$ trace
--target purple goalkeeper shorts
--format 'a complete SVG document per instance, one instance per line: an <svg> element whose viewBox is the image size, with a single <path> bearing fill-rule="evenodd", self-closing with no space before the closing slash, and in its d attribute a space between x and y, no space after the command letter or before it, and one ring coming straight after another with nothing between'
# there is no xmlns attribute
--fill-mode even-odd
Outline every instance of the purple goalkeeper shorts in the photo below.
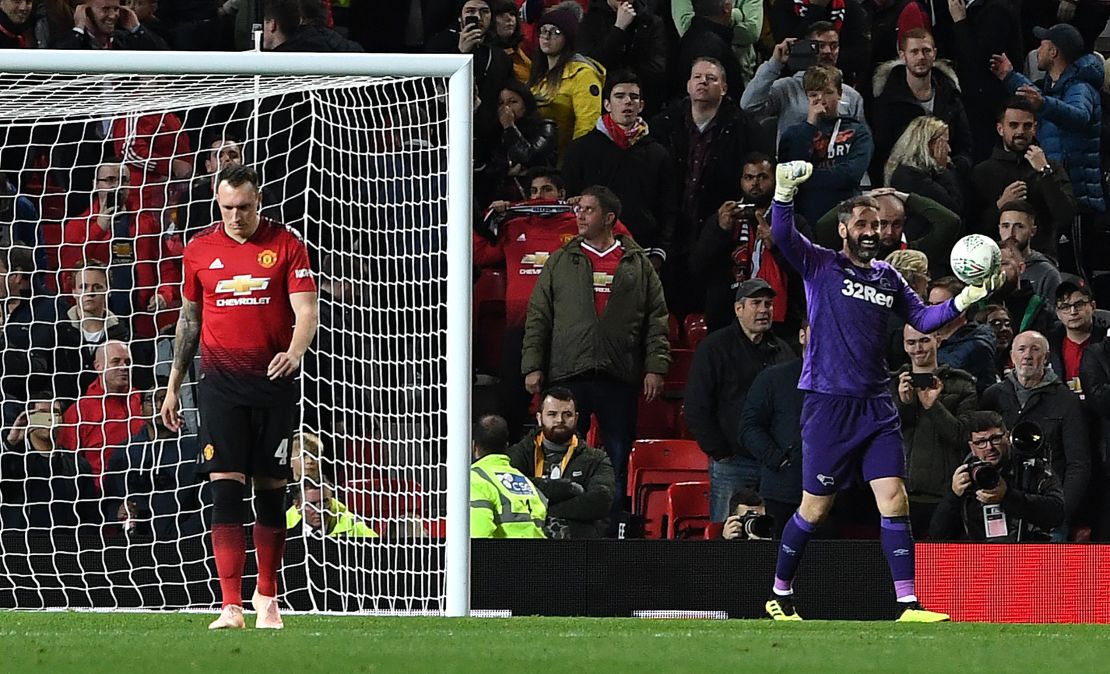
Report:
<svg viewBox="0 0 1110 674"><path fill-rule="evenodd" d="M862 398L811 392L806 392L802 412L803 490L816 495L830 495L849 486L861 471L865 481L886 477L904 477L905 461L899 418L891 398Z"/></svg>

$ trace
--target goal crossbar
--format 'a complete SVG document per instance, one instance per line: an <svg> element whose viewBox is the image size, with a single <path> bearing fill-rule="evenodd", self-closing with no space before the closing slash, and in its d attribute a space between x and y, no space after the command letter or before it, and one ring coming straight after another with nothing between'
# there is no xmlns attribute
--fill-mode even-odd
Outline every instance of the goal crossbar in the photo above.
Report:
<svg viewBox="0 0 1110 674"><path fill-rule="evenodd" d="M349 54L161 51L157 52L40 50L0 50L0 66L6 73L166 75L179 74L261 76L438 77L448 79L448 136L447 223L446 344L447 492L447 515L444 613L449 616L466 616L469 612L469 516L471 321L471 282L472 126L473 72L471 55Z"/></svg>

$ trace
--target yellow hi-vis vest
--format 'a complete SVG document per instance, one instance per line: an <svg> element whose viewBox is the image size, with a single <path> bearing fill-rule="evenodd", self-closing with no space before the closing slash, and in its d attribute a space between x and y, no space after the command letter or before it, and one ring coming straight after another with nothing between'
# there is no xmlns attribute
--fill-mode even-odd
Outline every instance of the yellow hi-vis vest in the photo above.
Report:
<svg viewBox="0 0 1110 674"><path fill-rule="evenodd" d="M330 513L324 519L324 525L328 528L326 536L337 538L377 538L378 534L370 527L348 510L346 506L333 497L330 501L329 507ZM296 506L291 506L286 513L287 529L292 529L304 519Z"/></svg>
<svg viewBox="0 0 1110 674"><path fill-rule="evenodd" d="M470 476L470 517L472 538L545 538L543 527L547 513L546 499L535 487L527 477L511 466L507 454L490 454L476 461L472 466Z"/></svg>

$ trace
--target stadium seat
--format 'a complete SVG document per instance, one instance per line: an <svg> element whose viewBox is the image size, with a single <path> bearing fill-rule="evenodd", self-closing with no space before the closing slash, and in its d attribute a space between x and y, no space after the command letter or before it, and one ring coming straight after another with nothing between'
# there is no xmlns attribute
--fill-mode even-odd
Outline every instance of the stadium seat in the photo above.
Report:
<svg viewBox="0 0 1110 674"><path fill-rule="evenodd" d="M423 505L423 488L414 481L387 478L369 479L352 481L337 490L336 497L354 513L364 518L371 527L383 537L388 536L391 525L396 525L401 519L411 519L422 520L424 512Z"/></svg>
<svg viewBox="0 0 1110 674"><path fill-rule="evenodd" d="M506 286L505 271L498 269L482 269L473 289L474 312L475 350L476 361L475 365L478 371L493 374L499 373L501 366L501 355L505 326L505 298Z"/></svg>
<svg viewBox="0 0 1110 674"><path fill-rule="evenodd" d="M681 342L680 325L677 317L673 314L669 314L668 319L668 337L671 347L673 348Z"/></svg>
<svg viewBox="0 0 1110 674"><path fill-rule="evenodd" d="M671 363L664 382L664 394L671 398L683 396L694 354L694 349L677 349L671 348Z"/></svg>
<svg viewBox="0 0 1110 674"><path fill-rule="evenodd" d="M633 445L628 467L627 493L632 499L633 513L643 516L645 520L645 538L661 538L665 532L662 526L662 519L666 512L665 491L672 483L695 480L708 480L708 458L695 441L678 439L666 440L637 440Z"/></svg>
<svg viewBox="0 0 1110 674"><path fill-rule="evenodd" d="M710 521L709 516L709 497L710 485L708 481L675 482L668 488L666 494L666 515L667 539L682 539L701 538Z"/></svg>
<svg viewBox="0 0 1110 674"><path fill-rule="evenodd" d="M722 536L724 523L720 522L709 522L706 526L703 535L703 540L719 540Z"/></svg>
<svg viewBox="0 0 1110 674"><path fill-rule="evenodd" d="M690 314L685 317L684 326L685 346L691 350L695 350L700 342L708 333L708 329L703 314Z"/></svg>
<svg viewBox="0 0 1110 674"><path fill-rule="evenodd" d="M682 414L682 401L663 398L657 398L651 401L647 401L640 397L638 403L636 437L656 439L665 438L679 438L684 437L683 430L685 426Z"/></svg>

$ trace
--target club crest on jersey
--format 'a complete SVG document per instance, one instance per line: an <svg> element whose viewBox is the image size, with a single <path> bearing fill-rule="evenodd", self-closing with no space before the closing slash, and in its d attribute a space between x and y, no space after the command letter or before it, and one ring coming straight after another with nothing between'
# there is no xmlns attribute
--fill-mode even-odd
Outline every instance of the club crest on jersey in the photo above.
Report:
<svg viewBox="0 0 1110 674"><path fill-rule="evenodd" d="M214 448L212 444L206 444L203 450L204 461L211 461L213 458L215 453Z"/></svg>
<svg viewBox="0 0 1110 674"><path fill-rule="evenodd" d="M277 261L277 253L270 249L267 249L258 254L257 260L259 265L266 269L273 267Z"/></svg>
<svg viewBox="0 0 1110 674"><path fill-rule="evenodd" d="M226 298L219 298L215 301L217 306L230 306L263 305L269 304L271 297L251 297L253 292L266 290L269 285L270 278L256 278L248 274L235 276L231 279L220 280L215 287L215 293L230 293L234 297Z"/></svg>
<svg viewBox="0 0 1110 674"><path fill-rule="evenodd" d="M564 233L560 235L560 246L566 245L570 241L576 236L576 234L568 233Z"/></svg>

